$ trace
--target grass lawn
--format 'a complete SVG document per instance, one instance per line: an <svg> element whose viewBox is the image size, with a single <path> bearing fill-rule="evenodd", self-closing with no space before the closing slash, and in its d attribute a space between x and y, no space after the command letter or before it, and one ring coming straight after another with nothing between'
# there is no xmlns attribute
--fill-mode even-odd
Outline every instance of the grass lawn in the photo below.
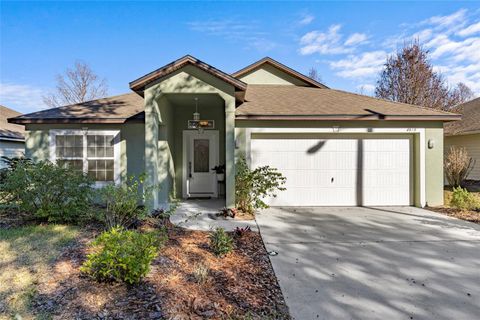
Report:
<svg viewBox="0 0 480 320"><path fill-rule="evenodd" d="M37 291L37 285L40 279L50 272L52 264L61 251L78 236L79 232L76 227L60 225L34 225L8 229L0 229L0 319L10 319L14 317L18 314L24 319L31 319L35 318L30 309L30 304Z"/></svg>

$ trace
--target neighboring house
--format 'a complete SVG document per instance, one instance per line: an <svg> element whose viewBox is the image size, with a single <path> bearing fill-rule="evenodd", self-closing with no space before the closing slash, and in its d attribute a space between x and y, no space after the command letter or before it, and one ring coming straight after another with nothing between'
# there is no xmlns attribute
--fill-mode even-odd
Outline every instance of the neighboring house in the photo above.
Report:
<svg viewBox="0 0 480 320"><path fill-rule="evenodd" d="M129 83L132 93L22 115L8 121L26 126L26 154L35 160L46 159L69 164L90 174L101 185L109 181L122 181L128 175L146 174L148 184L160 187L152 199L153 207L166 207L171 198L217 197L219 188L213 166L226 165L225 181L220 184L225 191L226 207L235 206L235 158L245 157L251 166L270 165L279 169L287 178L286 190L268 201L273 205L287 206L424 205L439 205L443 203L443 122L460 119L460 115L391 102L329 88L270 58L265 58L233 74L228 74L191 56L186 56Z"/></svg>
<svg viewBox="0 0 480 320"><path fill-rule="evenodd" d="M15 117L22 114L4 106L0 105L0 157L4 156L12 158L13 157L20 157L24 155L24 126L6 122L8 118ZM5 167L5 163L0 160L0 168Z"/></svg>
<svg viewBox="0 0 480 320"><path fill-rule="evenodd" d="M480 98L476 98L459 106L458 109L462 114L462 120L445 124L445 152L446 154L451 146L458 146L465 147L469 154L475 161L473 169L467 178L474 180L480 180Z"/></svg>

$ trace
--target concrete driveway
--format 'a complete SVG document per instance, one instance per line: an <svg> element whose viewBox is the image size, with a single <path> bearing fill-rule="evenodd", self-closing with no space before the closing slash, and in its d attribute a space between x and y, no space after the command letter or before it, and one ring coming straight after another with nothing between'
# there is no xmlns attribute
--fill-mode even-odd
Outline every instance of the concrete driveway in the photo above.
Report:
<svg viewBox="0 0 480 320"><path fill-rule="evenodd" d="M480 226L421 209L409 207L367 208L271 208L263 211L256 218L267 249L277 251L278 255L270 258L292 316L297 320L321 319L480 319Z"/></svg>

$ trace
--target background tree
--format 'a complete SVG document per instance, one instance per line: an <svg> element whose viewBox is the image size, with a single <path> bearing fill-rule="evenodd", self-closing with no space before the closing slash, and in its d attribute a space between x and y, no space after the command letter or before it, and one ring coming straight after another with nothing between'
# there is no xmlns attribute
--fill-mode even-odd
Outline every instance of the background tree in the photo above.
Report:
<svg viewBox="0 0 480 320"><path fill-rule="evenodd" d="M322 80L322 79L318 71L315 67L311 67L309 70L308 75L308 77L318 82L321 82Z"/></svg>
<svg viewBox="0 0 480 320"><path fill-rule="evenodd" d="M45 96L43 96L44 103L50 107L57 107L65 105L74 104L83 102L103 97L107 95L108 91L107 83L105 79L100 79L86 63L81 61L76 61L73 69L68 68L64 74L58 74L56 77L56 91Z"/></svg>
<svg viewBox="0 0 480 320"><path fill-rule="evenodd" d="M375 93L376 97L394 101L417 105L424 107L446 110L450 110L456 105L465 101L471 94L471 90L463 83L459 83L455 89L451 89L442 75L434 71L428 57L429 52L420 45L417 40L409 44L405 44L400 51L388 57L383 69L377 82Z"/></svg>

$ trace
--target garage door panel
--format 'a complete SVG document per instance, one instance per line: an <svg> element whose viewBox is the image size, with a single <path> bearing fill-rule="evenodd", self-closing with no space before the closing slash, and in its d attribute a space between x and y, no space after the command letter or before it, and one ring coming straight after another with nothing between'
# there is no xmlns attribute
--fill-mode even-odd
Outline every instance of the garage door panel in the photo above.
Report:
<svg viewBox="0 0 480 320"><path fill-rule="evenodd" d="M286 185L287 191L279 192L276 198L267 199L268 204L282 206L308 206L323 205L327 206L342 205L348 206L355 205L411 205L410 186L410 147L411 141L410 137L390 139L365 138L351 139L286 138L276 135L275 139L255 137L251 142L252 167L269 165L278 169L287 179Z"/></svg>

